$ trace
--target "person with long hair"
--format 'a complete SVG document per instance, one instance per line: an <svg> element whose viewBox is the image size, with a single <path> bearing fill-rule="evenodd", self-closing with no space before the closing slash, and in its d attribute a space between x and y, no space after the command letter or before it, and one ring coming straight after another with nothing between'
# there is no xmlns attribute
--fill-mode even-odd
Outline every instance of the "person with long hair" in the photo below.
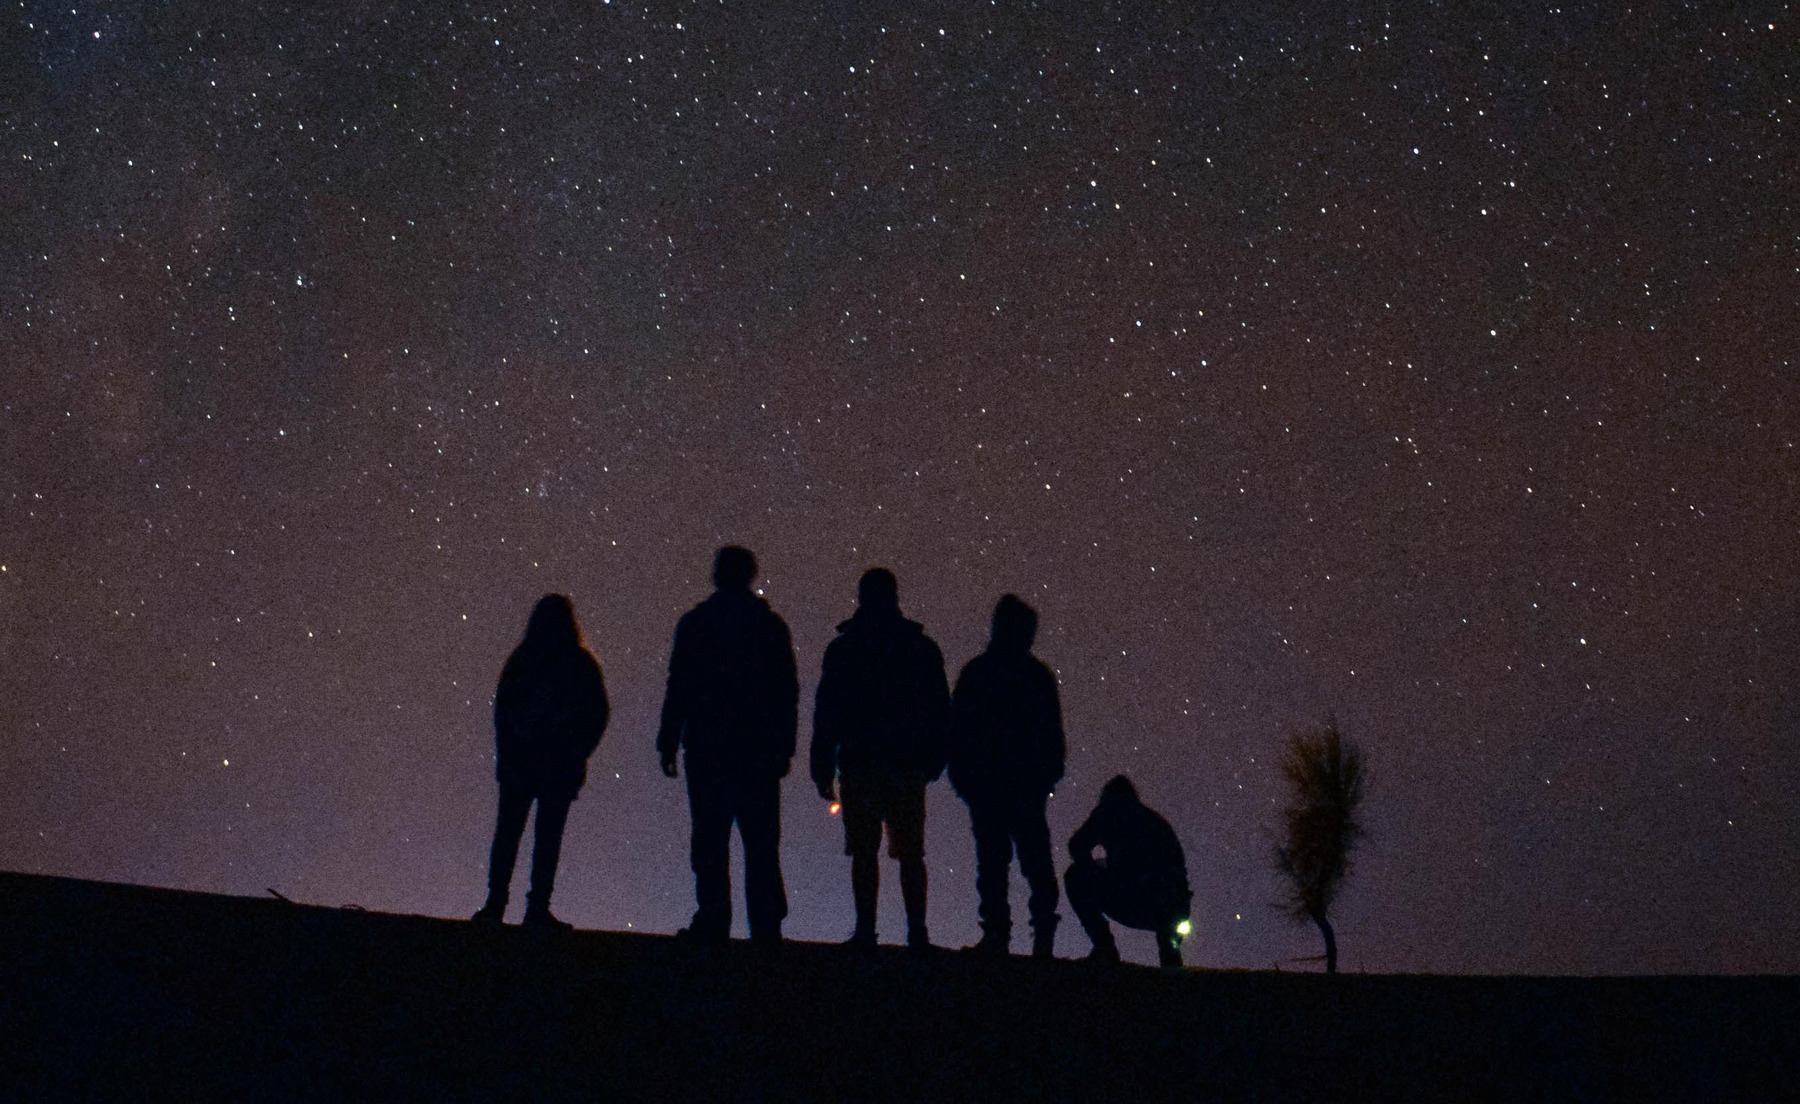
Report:
<svg viewBox="0 0 1800 1104"><path fill-rule="evenodd" d="M569 597L550 593L538 601L530 616L524 637L502 669L494 701L495 757L499 804L490 856L488 898L473 920L498 925L504 918L516 857L527 817L536 804L535 838L524 926L560 932L573 927L553 916L549 908L568 813L586 779L587 761L597 748L608 721L610 710L600 666L584 645Z"/></svg>

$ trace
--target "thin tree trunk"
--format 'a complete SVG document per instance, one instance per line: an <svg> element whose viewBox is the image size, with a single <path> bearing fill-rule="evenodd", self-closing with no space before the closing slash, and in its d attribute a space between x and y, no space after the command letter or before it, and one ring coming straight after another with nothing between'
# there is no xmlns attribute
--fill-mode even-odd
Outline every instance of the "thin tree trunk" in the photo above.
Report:
<svg viewBox="0 0 1800 1104"><path fill-rule="evenodd" d="M1324 912L1320 911L1312 914L1312 918L1322 934L1325 946L1326 973L1334 975L1337 971L1337 949L1334 932Z"/></svg>

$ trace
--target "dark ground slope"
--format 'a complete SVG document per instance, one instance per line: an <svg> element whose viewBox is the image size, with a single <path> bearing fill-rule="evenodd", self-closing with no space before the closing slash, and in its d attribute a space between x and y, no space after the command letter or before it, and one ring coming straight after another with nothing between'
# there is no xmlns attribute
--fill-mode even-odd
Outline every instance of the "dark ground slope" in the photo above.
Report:
<svg viewBox="0 0 1800 1104"><path fill-rule="evenodd" d="M704 951L655 936L587 932L551 941L454 922L0 873L0 1098L177 1098L857 1100L864 1099L1149 1099L1764 1100L1800 1098L1800 980L1789 978L1500 979L1092 969L1078 962L979 962L955 953L921 959L895 947L860 956L828 945L790 944L774 958L740 944Z"/></svg>

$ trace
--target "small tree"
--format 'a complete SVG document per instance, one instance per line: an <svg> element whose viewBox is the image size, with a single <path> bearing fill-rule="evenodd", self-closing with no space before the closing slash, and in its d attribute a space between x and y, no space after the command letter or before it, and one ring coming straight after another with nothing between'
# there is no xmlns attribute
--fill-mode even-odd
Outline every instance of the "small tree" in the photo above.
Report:
<svg viewBox="0 0 1800 1104"><path fill-rule="evenodd" d="M1276 865L1288 882L1288 896L1281 906L1297 921L1312 920L1324 939L1327 974L1337 973L1337 946L1327 915L1349 867L1349 853L1362 831L1355 818L1362 795L1364 765L1360 750L1343 740L1333 720L1320 729L1295 732L1289 739L1280 767L1289 785L1291 802L1284 814L1286 838L1276 849Z"/></svg>

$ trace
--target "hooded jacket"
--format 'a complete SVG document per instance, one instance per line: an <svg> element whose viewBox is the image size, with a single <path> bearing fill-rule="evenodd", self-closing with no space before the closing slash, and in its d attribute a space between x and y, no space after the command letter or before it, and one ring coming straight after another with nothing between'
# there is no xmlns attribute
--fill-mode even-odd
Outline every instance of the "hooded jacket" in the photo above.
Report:
<svg viewBox="0 0 1800 1104"><path fill-rule="evenodd" d="M971 804L1010 797L1040 797L1050 792L1065 773L1066 743L1056 679L1048 667L1024 646L1009 647L996 645L969 661L959 676L953 698L949 774L956 793Z"/></svg>
<svg viewBox="0 0 1800 1104"><path fill-rule="evenodd" d="M1183 849L1174 830L1162 816L1141 803L1133 790L1128 796L1103 793L1102 800L1069 841L1069 851L1078 862L1092 861L1095 848L1104 849L1108 874L1146 901L1172 915L1185 912L1191 897Z"/></svg>
<svg viewBox="0 0 1800 1104"><path fill-rule="evenodd" d="M785 776L796 749L798 682L789 628L764 600L746 588L720 589L680 618L675 633L657 743L660 755L669 756L684 748L689 766Z"/></svg>
<svg viewBox="0 0 1800 1104"><path fill-rule="evenodd" d="M945 766L949 696L941 651L919 625L894 610L864 608L837 626L838 635L827 648L815 702L814 729L810 753L812 779L820 788L830 785L840 769L868 768L913 773L928 782L940 776Z"/></svg>

